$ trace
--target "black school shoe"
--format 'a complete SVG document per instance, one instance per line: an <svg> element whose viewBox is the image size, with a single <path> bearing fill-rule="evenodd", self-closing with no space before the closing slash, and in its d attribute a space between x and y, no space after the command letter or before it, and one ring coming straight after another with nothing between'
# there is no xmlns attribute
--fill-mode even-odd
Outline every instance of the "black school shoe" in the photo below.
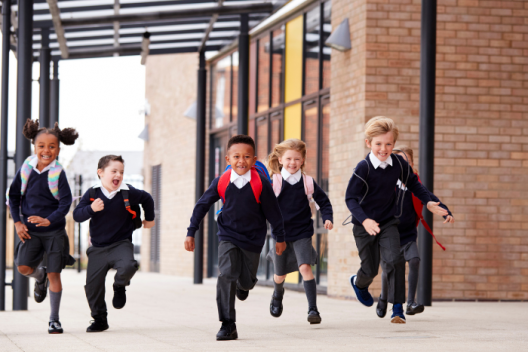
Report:
<svg viewBox="0 0 528 352"><path fill-rule="evenodd" d="M387 305L387 300L382 300L380 295L377 305L376 310L376 315L377 313L378 317L383 318L385 317L387 312L387 308L388 304Z"/></svg>
<svg viewBox="0 0 528 352"><path fill-rule="evenodd" d="M283 311L283 307L282 303L283 297L278 298L275 291L274 291L272 295L272 298L270 304L270 313L272 316L277 318L280 317ZM284 294L284 288L283 290L283 296Z"/></svg>
<svg viewBox="0 0 528 352"><path fill-rule="evenodd" d="M59 321L50 321L49 324L48 333L51 334L62 334L63 332L63 330Z"/></svg>
<svg viewBox="0 0 528 352"><path fill-rule="evenodd" d="M37 303L40 303L44 301L47 295L47 291L49 283L47 273L45 273L45 276L42 282L39 282L35 280L34 291L34 298Z"/></svg>
<svg viewBox="0 0 528 352"><path fill-rule="evenodd" d="M246 300L249 294L249 291L247 291L240 289L237 286L236 291L236 295L239 300L244 301Z"/></svg>
<svg viewBox="0 0 528 352"><path fill-rule="evenodd" d="M114 296L112 302L114 308L116 309L120 309L124 307L126 303L126 290L124 286L117 286L113 285L114 292Z"/></svg>
<svg viewBox="0 0 528 352"><path fill-rule="evenodd" d="M415 302L413 301L407 303L406 314L409 315L413 315L421 313L424 311L424 305L419 305Z"/></svg>
<svg viewBox="0 0 528 352"><path fill-rule="evenodd" d="M238 336L236 328L236 324L233 322L222 322L222 325L219 331L216 336L216 340L218 341L229 340L234 340L238 338Z"/></svg>
<svg viewBox="0 0 528 352"><path fill-rule="evenodd" d="M91 321L91 325L87 328L86 332L101 332L106 330L109 329L109 326L106 318L93 318L95 319Z"/></svg>
<svg viewBox="0 0 528 352"><path fill-rule="evenodd" d="M317 309L317 307L309 307L308 315L307 319L310 324L320 324L322 319L321 318L320 314Z"/></svg>

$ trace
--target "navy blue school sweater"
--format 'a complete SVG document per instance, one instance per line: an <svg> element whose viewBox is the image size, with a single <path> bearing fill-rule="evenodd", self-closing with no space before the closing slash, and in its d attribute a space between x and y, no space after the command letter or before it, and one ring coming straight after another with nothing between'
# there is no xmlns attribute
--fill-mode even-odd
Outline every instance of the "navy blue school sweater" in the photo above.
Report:
<svg viewBox="0 0 528 352"><path fill-rule="evenodd" d="M412 192L408 189L406 189L403 204L403 211L401 217L399 218L400 222L398 226L398 230L400 234L400 245L402 246L410 242L416 242L417 238L417 227L416 223L418 216L415 211L414 207L413 202ZM441 203L438 205L448 211L448 215L452 215L452 214L446 205L442 203L440 201L434 194L428 191L432 202L439 202ZM398 203L398 215L400 208Z"/></svg>
<svg viewBox="0 0 528 352"><path fill-rule="evenodd" d="M46 232L64 229L66 224L65 218L70 208L72 201L72 194L64 170L59 176L58 188L60 200L55 199L49 188L48 179L49 171L39 174L36 172L31 171L24 196L21 195L21 184L20 169L14 179L9 190L9 204L12 217L15 223L21 221L20 212L22 213L23 220L29 231L38 232ZM26 219L30 216L38 216L50 220L50 225L46 227L38 227L34 224L29 223Z"/></svg>
<svg viewBox="0 0 528 352"><path fill-rule="evenodd" d="M96 247L105 247L117 242L124 240L132 241L132 234L135 229L131 213L126 210L122 193L120 190L112 199L108 199L103 193L101 188L96 188L95 199L100 198L104 204L104 209L98 212L94 212L91 207L90 194L89 190L84 194L73 213L74 220L78 222L83 222L90 219L90 236L92 245ZM146 221L153 221L155 217L154 212L154 202L152 197L148 192L137 189L127 184L128 188L129 201L132 206L137 205L141 205L143 209Z"/></svg>
<svg viewBox="0 0 528 352"><path fill-rule="evenodd" d="M305 192L303 177L296 184L292 185L284 179L282 181L282 190L278 197L278 201L284 221L285 235L285 241L289 242L311 237L314 233L314 228L310 203ZM314 182L314 191L313 198L319 206L323 221L329 220L333 222L333 213L332 206L325 192Z"/></svg>
<svg viewBox="0 0 528 352"><path fill-rule="evenodd" d="M388 165L385 169L379 167L375 169L368 156L356 166L355 173L367 182L368 186L368 193L361 204L359 203L365 194L367 190L365 183L356 175L352 175L346 191L346 205L353 215L352 222L356 225L361 225L368 218L373 220L381 224L389 221L399 214L396 203L397 195L396 187L398 179L407 180L407 188L426 205L431 199L429 193L419 181L417 177L404 159L400 155L391 154L392 162L392 166Z"/></svg>
<svg viewBox="0 0 528 352"><path fill-rule="evenodd" d="M275 195L269 181L260 175L263 186L259 204L256 200L249 182L240 189L232 183L227 186L225 194L225 203L222 211L217 218L219 240L230 242L243 249L253 252L260 253L265 242L267 227L266 218L270 223L273 229L272 233L277 242L283 242L285 234L282 215ZM212 205L220 199L217 188L220 176L212 181L210 186L196 204L191 217L187 235L193 237L199 228L200 223L210 209Z"/></svg>

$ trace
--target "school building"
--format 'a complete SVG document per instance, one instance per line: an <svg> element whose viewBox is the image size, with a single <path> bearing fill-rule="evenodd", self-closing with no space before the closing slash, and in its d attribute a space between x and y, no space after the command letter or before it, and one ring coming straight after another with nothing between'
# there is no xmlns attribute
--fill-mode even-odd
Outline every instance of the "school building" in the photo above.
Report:
<svg viewBox="0 0 528 352"><path fill-rule="evenodd" d="M368 153L362 132L365 122L378 114L393 118L399 126L400 137L396 145L409 145L415 150L415 164L419 155L421 0L292 0L250 30L249 89L249 133L256 141L258 159L263 161L276 143L289 138L302 138L308 145L306 170L330 196L334 211L335 228L331 231L324 230L318 214L314 212L315 224L313 242L320 256L316 272L318 283L331 297L350 298L355 296L347 280L360 266L351 225L342 226L349 213L344 200L346 188L354 167ZM436 40L436 95L434 149L434 193L453 211L455 224L443 224L442 218L434 218L434 233L448 250L433 246L433 300L528 300L528 1L438 0ZM188 110L196 100L198 55L191 53L149 56L146 67L146 98L149 108L145 118L148 134L144 152L145 189L151 191L156 198L157 226L143 231L141 270L183 276L193 276L194 256L184 250L183 243L195 201L196 157L196 120ZM226 140L237 133L239 55L236 41L207 60L207 96L205 152L206 186L225 169ZM204 220L204 277L214 277L218 274L215 212L217 205ZM343 23L348 23L351 49L337 50L325 45L327 38ZM263 283L272 279L272 268L262 253L258 279ZM372 292L375 298L379 294L380 282L375 280ZM287 278L293 286L300 282L297 274Z"/></svg>

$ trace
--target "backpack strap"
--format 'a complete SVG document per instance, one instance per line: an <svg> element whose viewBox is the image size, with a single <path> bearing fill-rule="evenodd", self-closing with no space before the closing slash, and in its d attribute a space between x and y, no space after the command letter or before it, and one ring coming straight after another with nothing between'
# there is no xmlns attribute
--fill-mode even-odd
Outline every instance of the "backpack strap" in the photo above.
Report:
<svg viewBox="0 0 528 352"><path fill-rule="evenodd" d="M55 166L50 169L48 173L48 185L51 192L55 198L59 200L60 199L58 185L59 187L59 179L60 175L63 170L63 168L61 164L57 161L56 160L55 165Z"/></svg>
<svg viewBox="0 0 528 352"><path fill-rule="evenodd" d="M260 201L260 197L262 192L263 184L262 186L262 181L257 170L253 167L251 170L251 179L250 184L257 202L258 204L262 203Z"/></svg>
<svg viewBox="0 0 528 352"><path fill-rule="evenodd" d="M90 200L91 202L95 201L96 197L96 192L95 188L91 187L90 186L89 193Z"/></svg>
<svg viewBox="0 0 528 352"><path fill-rule="evenodd" d="M21 184L21 195L23 196L27 188L28 182L29 177L32 171L33 167L30 163L36 156L29 156L24 162L20 170Z"/></svg>
<svg viewBox="0 0 528 352"><path fill-rule="evenodd" d="M135 219L137 215L137 214L133 209L132 211L129 199L129 195L128 190L123 189L119 191L122 193L120 194L122 194L125 205L125 209L126 208L128 212L132 214L132 219Z"/></svg>
<svg viewBox="0 0 528 352"><path fill-rule="evenodd" d="M417 215L416 226L421 222L424 227L431 235L437 244L445 251L446 249L436 238L431 229L423 217L422 210L423 212L423 205L421 201L413 194L412 195L414 209ZM421 184L421 181L417 174L418 180Z"/></svg>
<svg viewBox="0 0 528 352"><path fill-rule="evenodd" d="M230 182L230 179L232 170L230 169L229 169L221 175L217 185L217 190L219 195L222 200L222 201L225 205L225 195L226 189Z"/></svg>
<svg viewBox="0 0 528 352"><path fill-rule="evenodd" d="M282 183L283 179L281 174L280 173L276 174L273 174L273 180L272 184L273 190L277 198L280 194L282 189Z"/></svg>
<svg viewBox="0 0 528 352"><path fill-rule="evenodd" d="M314 190L314 181L312 177L304 174L302 174L304 185L305 191L305 195L306 193L309 202L313 202L314 203L317 210L321 209L320 208L313 198Z"/></svg>

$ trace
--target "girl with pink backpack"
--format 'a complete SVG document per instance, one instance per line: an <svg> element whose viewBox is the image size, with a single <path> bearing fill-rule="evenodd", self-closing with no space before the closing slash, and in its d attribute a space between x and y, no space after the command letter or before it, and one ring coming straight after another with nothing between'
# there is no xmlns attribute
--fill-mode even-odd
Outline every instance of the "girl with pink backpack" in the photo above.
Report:
<svg viewBox="0 0 528 352"><path fill-rule="evenodd" d="M306 145L303 141L296 139L288 139L275 146L273 151L268 157L267 166L272 179L273 189L278 201L284 221L286 249L281 256L276 255L275 250L270 250L267 257L274 265L274 291L270 305L270 314L274 317L280 317L283 310L284 281L288 273L299 271L303 278L303 283L308 301L308 323L313 324L319 324L322 320L316 304L316 284L311 266L317 263L318 255L312 245L312 237L314 233L314 226L310 203L314 202L316 207L321 213L325 228L329 230L333 229L333 213L332 206L326 194L315 182L312 178L304 173L306 154ZM275 249L274 245L269 247Z"/></svg>

